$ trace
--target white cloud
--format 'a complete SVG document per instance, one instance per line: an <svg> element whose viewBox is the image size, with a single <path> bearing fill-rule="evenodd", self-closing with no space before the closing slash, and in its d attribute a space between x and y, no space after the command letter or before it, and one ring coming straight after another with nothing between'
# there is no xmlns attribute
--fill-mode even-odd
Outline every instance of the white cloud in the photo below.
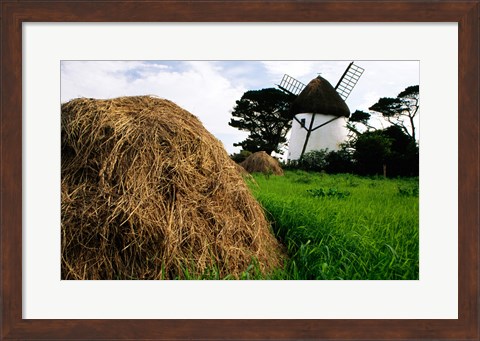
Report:
<svg viewBox="0 0 480 341"><path fill-rule="evenodd" d="M263 63L268 73L280 81L283 75L287 74L306 84L319 74L324 78L334 85L335 85L339 78L341 77L342 73L348 65L349 61L333 61L329 62L321 61L265 61Z"/></svg>

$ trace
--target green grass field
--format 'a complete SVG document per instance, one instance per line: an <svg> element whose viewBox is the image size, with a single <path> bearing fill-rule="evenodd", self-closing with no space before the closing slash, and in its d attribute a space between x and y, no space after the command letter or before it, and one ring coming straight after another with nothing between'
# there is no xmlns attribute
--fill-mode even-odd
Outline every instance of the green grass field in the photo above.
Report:
<svg viewBox="0 0 480 341"><path fill-rule="evenodd" d="M270 275L265 279L372 280L414 280L419 278L419 213L418 178L385 179L361 177L347 174L331 175L298 171L287 171L284 176L271 176L260 174L254 174L255 181L248 181L253 193L266 210L268 219L272 222L274 232L285 246L288 257L284 268Z"/></svg>

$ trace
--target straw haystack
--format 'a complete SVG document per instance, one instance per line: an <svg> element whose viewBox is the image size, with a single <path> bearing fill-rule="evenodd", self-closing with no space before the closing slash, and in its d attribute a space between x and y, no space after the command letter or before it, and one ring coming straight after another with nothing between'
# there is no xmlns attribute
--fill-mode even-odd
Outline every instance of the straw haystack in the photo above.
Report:
<svg viewBox="0 0 480 341"><path fill-rule="evenodd" d="M240 164L246 171L250 173L259 172L266 174L283 175L283 171L279 163L276 159L269 155L265 151L261 151L252 154Z"/></svg>
<svg viewBox="0 0 480 341"><path fill-rule="evenodd" d="M267 272L280 265L279 244L272 234L261 207L252 196L240 174L220 142L207 131L196 117L169 101L149 96L125 97L110 100L76 99L62 105L61 128L62 147L61 156L61 189L62 279L165 279L197 277L214 270L222 278L228 275L239 276L255 258L261 271Z"/></svg>
<svg viewBox="0 0 480 341"><path fill-rule="evenodd" d="M307 113L316 113L326 115L349 117L351 111L332 85L326 80L320 76L319 76L308 83L308 84L298 96L292 104L291 110L292 114Z"/></svg>

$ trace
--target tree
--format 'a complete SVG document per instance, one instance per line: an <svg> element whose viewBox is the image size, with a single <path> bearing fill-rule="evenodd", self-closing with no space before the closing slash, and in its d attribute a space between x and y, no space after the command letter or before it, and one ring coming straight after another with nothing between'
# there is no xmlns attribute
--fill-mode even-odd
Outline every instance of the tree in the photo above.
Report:
<svg viewBox="0 0 480 341"><path fill-rule="evenodd" d="M355 151L353 156L357 165L357 171L361 174L365 175L380 174L383 166L383 171L384 175L393 176L417 176L419 169L419 150L415 141L398 126L393 125L381 130L367 131L358 135L352 145Z"/></svg>
<svg viewBox="0 0 480 341"><path fill-rule="evenodd" d="M387 162L389 170L389 176L416 176L419 172L419 150L416 142L412 140L410 136L405 133L400 127L393 125L383 130L384 135L391 140L391 152Z"/></svg>
<svg viewBox="0 0 480 341"><path fill-rule="evenodd" d="M369 124L369 119L371 118L371 114L365 112L360 110L357 110L351 114L346 126L349 132L348 137L349 140L352 140L361 133L357 126L357 123L360 123L364 125L367 129L367 130L371 130L371 129L375 130L376 129Z"/></svg>
<svg viewBox="0 0 480 341"><path fill-rule="evenodd" d="M264 151L269 154L273 152L281 153L280 149L282 144L286 142L286 134L291 127L292 117L290 113L291 96L286 94L281 91L274 88L266 88L268 89L246 91L240 99L236 101L236 105L231 113L233 117L230 121L228 125L250 133L244 141L238 143L234 143L234 146L241 146L243 150L247 150L251 152Z"/></svg>
<svg viewBox="0 0 480 341"><path fill-rule="evenodd" d="M356 111L352 113L349 119L349 121L354 122L359 122L363 124L368 127L370 127L368 124L368 120L369 120L371 116L370 114L360 110L356 110Z"/></svg>
<svg viewBox="0 0 480 341"><path fill-rule="evenodd" d="M391 153L391 147L392 141L380 130L376 130L374 131L368 131L361 134L355 140L354 145L355 151L353 156L357 163L358 171L362 175L382 174L386 175L386 165Z"/></svg>
<svg viewBox="0 0 480 341"><path fill-rule="evenodd" d="M400 127L413 141L416 141L414 118L418 112L419 106L419 86L417 85L408 87L395 98L380 98L379 101L369 108L370 110L381 113L384 118L393 125ZM410 127L405 124L405 118L408 122Z"/></svg>
<svg viewBox="0 0 480 341"><path fill-rule="evenodd" d="M346 145L342 145L341 149L334 151L330 151L326 156L326 162L327 164L325 169L327 173L333 174L340 173L349 173L353 172L354 168L353 155L349 150Z"/></svg>

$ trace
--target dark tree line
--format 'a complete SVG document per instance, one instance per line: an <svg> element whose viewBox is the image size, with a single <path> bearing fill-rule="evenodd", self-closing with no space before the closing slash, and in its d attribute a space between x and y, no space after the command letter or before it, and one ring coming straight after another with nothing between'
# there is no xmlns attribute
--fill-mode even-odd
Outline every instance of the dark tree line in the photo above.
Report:
<svg viewBox="0 0 480 341"><path fill-rule="evenodd" d="M419 85L408 87L395 98L381 98L369 108L370 113L357 110L351 114L347 127L350 131L349 138L340 150L336 151L321 150L305 153L302 159L290 163L287 167L304 169L311 171L325 171L329 173L355 173L363 175L408 176L417 176L419 172L419 149L417 141L417 134L414 119L418 113L419 107ZM242 147L242 152L232 156L239 162L252 152L264 150L268 153L279 152L286 140L285 136L291 127L292 117L290 110L291 97L274 88L247 92L237 101L232 113L233 117L229 124L234 127L249 132L247 139L233 145ZM380 115L391 124L385 129L375 128L371 122L371 116L376 113Z"/></svg>
<svg viewBox="0 0 480 341"><path fill-rule="evenodd" d="M352 156L355 161L355 170L357 174L366 175L383 174L387 176L414 176L418 175L419 169L419 147L399 126L393 125L381 130L368 131L360 135L354 140L352 144L354 151Z"/></svg>

